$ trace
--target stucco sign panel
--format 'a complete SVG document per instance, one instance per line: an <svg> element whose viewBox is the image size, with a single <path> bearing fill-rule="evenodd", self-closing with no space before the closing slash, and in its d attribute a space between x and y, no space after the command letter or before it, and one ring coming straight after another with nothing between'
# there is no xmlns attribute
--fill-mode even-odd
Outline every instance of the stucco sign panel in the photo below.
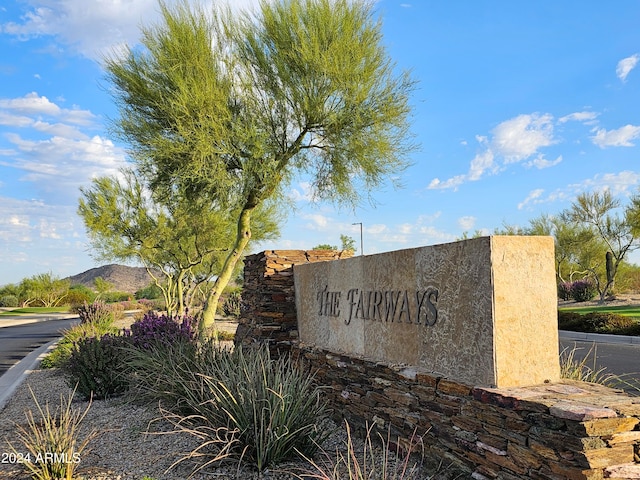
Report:
<svg viewBox="0 0 640 480"><path fill-rule="evenodd" d="M297 311L300 340L331 351L393 364L402 364L474 385L501 387L531 385L559 379L557 316L553 240L549 237L494 236L334 261L294 266Z"/></svg>

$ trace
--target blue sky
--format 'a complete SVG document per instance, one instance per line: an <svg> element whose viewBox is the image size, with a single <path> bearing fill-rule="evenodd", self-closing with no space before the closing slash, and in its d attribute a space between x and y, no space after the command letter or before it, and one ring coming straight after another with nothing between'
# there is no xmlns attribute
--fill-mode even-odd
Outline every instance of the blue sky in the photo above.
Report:
<svg viewBox="0 0 640 480"><path fill-rule="evenodd" d="M411 102L414 108L413 131L421 148L412 155L413 165L402 175L403 189L384 186L375 195L377 205L364 205L355 211L339 210L328 204L309 205L304 179L292 183L290 193L298 208L290 215L279 240L253 248L306 249L322 243L340 245L340 234L350 235L360 243L360 226L351 224L362 221L365 254L454 241L466 231L489 233L503 224L524 225L539 214L561 212L581 192L608 189L624 203L640 184L640 3L634 0L612 2L567 0L558 2L379 0L375 7L383 22L384 42L399 68L411 70L418 85ZM108 120L118 114L106 91L100 56L125 43L135 45L141 24L158 18L155 0L11 0L0 5L0 284L14 283L27 276L50 271L62 278L99 265L92 258L82 221L76 214L80 186L88 186L94 177L115 174L126 162L126 146L114 141L108 131ZM258 0L234 0L235 9L257 5Z"/></svg>

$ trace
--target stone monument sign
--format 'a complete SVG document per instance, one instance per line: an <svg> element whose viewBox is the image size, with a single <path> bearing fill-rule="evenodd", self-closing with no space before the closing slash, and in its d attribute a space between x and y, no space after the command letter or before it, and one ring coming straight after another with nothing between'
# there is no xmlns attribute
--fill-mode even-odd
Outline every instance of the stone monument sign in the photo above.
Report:
<svg viewBox="0 0 640 480"><path fill-rule="evenodd" d="M334 261L295 265L294 271L299 337L302 344L312 344L330 351L392 364L402 364L419 371L434 373L474 386L507 387L533 385L560 380L559 365L556 288L554 264L554 246L552 237L518 236L493 236Z"/></svg>

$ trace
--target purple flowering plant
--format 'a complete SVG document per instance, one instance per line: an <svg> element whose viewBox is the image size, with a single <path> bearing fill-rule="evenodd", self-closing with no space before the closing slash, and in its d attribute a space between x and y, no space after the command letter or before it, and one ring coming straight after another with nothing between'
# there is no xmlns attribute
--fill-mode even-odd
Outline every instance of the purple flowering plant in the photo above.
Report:
<svg viewBox="0 0 640 480"><path fill-rule="evenodd" d="M130 330L125 331L125 335L132 339L133 346L137 348L148 349L159 343L172 344L182 341L189 342L193 342L196 338L197 327L195 319L187 314L181 317L177 315L171 316L164 314L160 314L154 311L148 311L143 317L132 324Z"/></svg>

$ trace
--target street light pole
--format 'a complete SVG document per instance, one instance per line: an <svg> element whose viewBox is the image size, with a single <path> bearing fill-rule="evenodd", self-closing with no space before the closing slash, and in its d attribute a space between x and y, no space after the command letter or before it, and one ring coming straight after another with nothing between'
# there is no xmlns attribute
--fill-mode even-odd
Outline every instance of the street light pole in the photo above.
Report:
<svg viewBox="0 0 640 480"><path fill-rule="evenodd" d="M359 225L360 227L360 243L361 255L363 255L364 254L363 249L363 226L362 222L355 222L357 223L352 223L352 225Z"/></svg>

